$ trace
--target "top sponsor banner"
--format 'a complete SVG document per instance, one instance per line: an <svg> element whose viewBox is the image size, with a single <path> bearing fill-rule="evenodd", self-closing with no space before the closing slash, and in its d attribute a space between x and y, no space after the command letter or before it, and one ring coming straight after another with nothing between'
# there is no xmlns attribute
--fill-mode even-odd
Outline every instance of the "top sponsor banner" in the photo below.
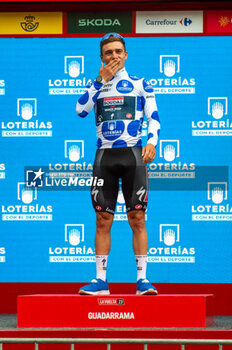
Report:
<svg viewBox="0 0 232 350"><path fill-rule="evenodd" d="M207 32L210 33L216 33L214 32L221 33L232 33L232 10L219 10L215 11L208 11L207 14Z"/></svg>
<svg viewBox="0 0 232 350"><path fill-rule="evenodd" d="M166 33L203 33L203 11L136 11L136 33L155 33L159 34Z"/></svg>
<svg viewBox="0 0 232 350"><path fill-rule="evenodd" d="M71 34L72 33L102 33L113 32L128 33L132 33L132 12L97 12L93 13L89 12L71 12L67 14L67 33Z"/></svg>
<svg viewBox="0 0 232 350"><path fill-rule="evenodd" d="M0 35L25 35L48 34L63 34L63 19L62 12L48 12L50 13L42 12L29 12L31 13L23 12L7 12L3 13L0 13Z"/></svg>

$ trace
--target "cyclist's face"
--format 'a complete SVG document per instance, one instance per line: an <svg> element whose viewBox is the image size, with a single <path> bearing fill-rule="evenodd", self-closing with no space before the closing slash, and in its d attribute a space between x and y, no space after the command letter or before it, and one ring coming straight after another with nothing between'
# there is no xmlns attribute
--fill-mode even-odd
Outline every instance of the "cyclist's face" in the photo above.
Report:
<svg viewBox="0 0 232 350"><path fill-rule="evenodd" d="M117 60L119 63L119 69L123 68L125 63L125 61L127 58L127 52L126 52L122 43L118 41L113 41L115 42L106 43L108 44L103 45L101 59L103 63L107 64L112 60Z"/></svg>

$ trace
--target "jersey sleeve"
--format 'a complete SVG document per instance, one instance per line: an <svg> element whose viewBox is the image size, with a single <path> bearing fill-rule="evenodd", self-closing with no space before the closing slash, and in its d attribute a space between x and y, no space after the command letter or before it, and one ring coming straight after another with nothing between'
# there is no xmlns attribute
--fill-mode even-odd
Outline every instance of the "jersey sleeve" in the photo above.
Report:
<svg viewBox="0 0 232 350"><path fill-rule="evenodd" d="M160 131L160 123L156 102L154 91L152 87L146 79L142 79L142 97L144 108L144 114L146 115L148 123L148 139L147 143L153 144L155 147L157 144Z"/></svg>
<svg viewBox="0 0 232 350"><path fill-rule="evenodd" d="M86 87L86 90L84 94L78 99L76 106L76 110L77 114L81 117L86 117L91 111L94 106L95 102L96 102L99 95L101 93L103 84L99 83L95 81L91 81Z"/></svg>

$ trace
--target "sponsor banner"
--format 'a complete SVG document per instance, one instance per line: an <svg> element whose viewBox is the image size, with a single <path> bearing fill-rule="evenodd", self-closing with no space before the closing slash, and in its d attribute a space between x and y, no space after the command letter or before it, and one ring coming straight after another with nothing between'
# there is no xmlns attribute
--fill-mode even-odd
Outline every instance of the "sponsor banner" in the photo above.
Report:
<svg viewBox="0 0 232 350"><path fill-rule="evenodd" d="M64 229L64 240L62 240L62 246L49 246L49 263L91 263L95 262L95 252L94 247L90 246L86 243L85 234L85 224L65 224Z"/></svg>
<svg viewBox="0 0 232 350"><path fill-rule="evenodd" d="M104 33L111 32L128 33L132 33L132 12L106 12L102 13L96 12L98 13L82 12L68 12L67 15L67 34L76 33Z"/></svg>
<svg viewBox="0 0 232 350"><path fill-rule="evenodd" d="M14 34L19 35L24 35L47 34L63 34L63 17L62 12L29 12L31 13L23 12L5 12L0 14L0 35L10 35Z"/></svg>
<svg viewBox="0 0 232 350"><path fill-rule="evenodd" d="M155 33L159 34L164 33L203 33L203 11L136 11L136 33Z"/></svg>
<svg viewBox="0 0 232 350"><path fill-rule="evenodd" d="M196 248L191 246L182 245L182 240L180 240L180 224L160 224L159 229L159 241L158 245L152 246L149 248L147 262L150 263L195 263Z"/></svg>
<svg viewBox="0 0 232 350"><path fill-rule="evenodd" d="M228 106L229 104L228 97L224 97L220 96L221 97L208 97L207 102L207 113L205 107L205 113L200 112L199 115L201 116L200 120L192 120L192 136L203 136L201 137L208 136L206 137L215 136L232 136L232 123L230 115ZM206 102L205 105L206 107Z"/></svg>
<svg viewBox="0 0 232 350"><path fill-rule="evenodd" d="M202 199L201 201L195 202L192 206L192 221L232 221L232 206L228 201L229 197L228 192L228 182L213 181L207 183L207 198Z"/></svg>
<svg viewBox="0 0 232 350"><path fill-rule="evenodd" d="M232 33L232 10L225 10L221 11L219 10L213 11L207 11L207 32L210 33Z"/></svg>

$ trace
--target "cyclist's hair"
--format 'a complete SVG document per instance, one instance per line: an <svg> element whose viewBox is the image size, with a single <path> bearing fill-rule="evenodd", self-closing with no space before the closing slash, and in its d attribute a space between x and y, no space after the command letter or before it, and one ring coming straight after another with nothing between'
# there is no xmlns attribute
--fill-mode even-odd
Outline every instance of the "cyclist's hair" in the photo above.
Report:
<svg viewBox="0 0 232 350"><path fill-rule="evenodd" d="M125 42L123 39L114 37L112 34L110 37L100 43L100 52L102 56L102 49L105 44L109 44L108 43L117 41L122 43L125 51L126 51Z"/></svg>

